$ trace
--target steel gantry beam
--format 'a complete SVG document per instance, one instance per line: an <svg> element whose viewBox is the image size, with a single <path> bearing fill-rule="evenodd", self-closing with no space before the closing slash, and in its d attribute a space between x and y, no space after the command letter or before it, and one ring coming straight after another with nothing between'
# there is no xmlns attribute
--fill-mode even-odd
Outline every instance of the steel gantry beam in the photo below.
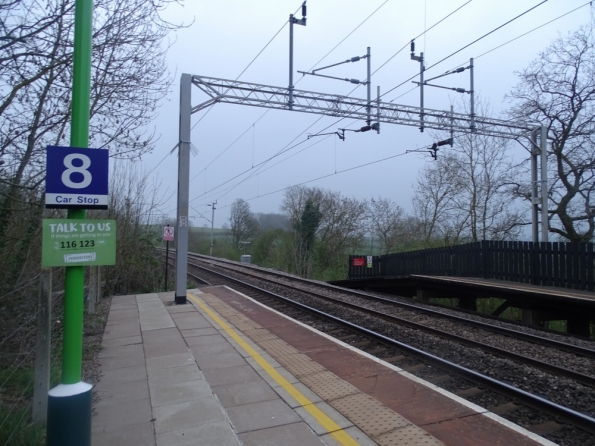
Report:
<svg viewBox="0 0 595 446"><path fill-rule="evenodd" d="M333 117L359 119L366 122L373 115L378 124L383 123L419 127L423 115L423 128L461 133L469 133L518 140L522 138L530 138L532 145L532 161L540 153L542 175L540 183L542 190L542 216L542 238L547 239L547 198L546 157L546 133L543 127L540 131L540 147L536 143L536 130L541 126L526 122L501 120L440 110L395 104L391 102L382 102L379 93L377 99L373 101L334 94L313 92L284 87L279 87L182 73L180 91L180 124L177 228L178 234L176 257L176 282L175 299L176 303L186 303L188 222L190 129L191 115L218 103L224 103L315 114ZM191 88L193 84L209 98L196 106L191 106ZM536 210L538 201L537 179L535 172L533 202ZM534 211L535 227L537 211Z"/></svg>
<svg viewBox="0 0 595 446"><path fill-rule="evenodd" d="M483 135L516 139L528 136L538 125L516 121L507 121L458 113L449 111L415 107L379 101L369 103L366 99L353 98L347 96L294 89L292 93L292 111L337 117L368 120L368 107L377 108L369 113L383 123L419 127L419 115L424 114L424 128L469 133L475 123L475 133ZM192 114L218 103L224 103L285 110L290 110L290 94L287 88L194 75L191 82L208 96L208 100L192 107Z"/></svg>

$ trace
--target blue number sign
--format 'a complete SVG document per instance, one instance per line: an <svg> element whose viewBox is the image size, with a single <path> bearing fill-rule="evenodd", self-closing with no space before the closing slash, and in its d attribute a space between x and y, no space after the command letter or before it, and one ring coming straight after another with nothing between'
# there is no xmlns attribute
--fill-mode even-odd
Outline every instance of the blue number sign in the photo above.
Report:
<svg viewBox="0 0 595 446"><path fill-rule="evenodd" d="M46 202L46 208L72 208L95 209L107 209L108 195L109 151L104 149L94 149L51 146L47 146Z"/></svg>

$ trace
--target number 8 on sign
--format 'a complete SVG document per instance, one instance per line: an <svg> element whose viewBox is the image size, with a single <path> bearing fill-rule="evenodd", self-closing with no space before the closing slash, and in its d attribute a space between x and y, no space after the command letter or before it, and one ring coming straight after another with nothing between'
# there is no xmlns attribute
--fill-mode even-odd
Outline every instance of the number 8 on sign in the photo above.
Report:
<svg viewBox="0 0 595 446"><path fill-rule="evenodd" d="M78 153L74 153L66 156L64 159L64 166L68 168L62 174L61 179L63 184L69 188L80 189L88 187L92 181L92 174L87 170L91 165L91 160L88 156ZM70 176L74 173L78 173L83 175L83 182L73 182ZM75 159L82 160L82 165L77 167L72 164Z"/></svg>

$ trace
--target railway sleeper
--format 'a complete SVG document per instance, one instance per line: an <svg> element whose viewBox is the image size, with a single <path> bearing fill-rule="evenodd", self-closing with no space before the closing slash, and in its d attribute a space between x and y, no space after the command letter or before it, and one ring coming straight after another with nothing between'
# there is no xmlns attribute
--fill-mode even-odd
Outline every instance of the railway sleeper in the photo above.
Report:
<svg viewBox="0 0 595 446"><path fill-rule="evenodd" d="M433 384L439 384L450 381L453 378L449 375L445 374L446 375L440 375L435 377L427 378L425 380Z"/></svg>
<svg viewBox="0 0 595 446"><path fill-rule="evenodd" d="M535 425L529 426L527 429L536 434L541 435L547 434L561 429L565 426L555 421L548 421L543 423Z"/></svg>
<svg viewBox="0 0 595 446"><path fill-rule="evenodd" d="M494 413L498 415L501 415L510 413L522 407L523 406L519 405L512 401L496 406L492 407L489 410Z"/></svg>
<svg viewBox="0 0 595 446"><path fill-rule="evenodd" d="M485 389L478 387L474 386L476 387L472 387L456 391L455 394L456 395L463 398L469 398L473 396L479 395L485 391Z"/></svg>
<svg viewBox="0 0 595 446"><path fill-rule="evenodd" d="M401 361L407 358L407 356L403 355L396 355L398 356L393 356L382 360L384 360L384 361L392 364L393 363Z"/></svg>

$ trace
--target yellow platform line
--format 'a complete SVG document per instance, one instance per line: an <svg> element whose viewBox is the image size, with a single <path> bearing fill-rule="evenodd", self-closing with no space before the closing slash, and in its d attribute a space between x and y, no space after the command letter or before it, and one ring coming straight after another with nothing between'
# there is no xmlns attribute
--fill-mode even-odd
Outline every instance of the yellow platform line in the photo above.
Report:
<svg viewBox="0 0 595 446"><path fill-rule="evenodd" d="M359 445L359 443L346 433L343 429L306 397L274 368L239 335L234 328L230 327L216 312L206 305L203 301L192 294L188 292L188 297L201 308L225 331L284 389L317 420L318 423L342 445Z"/></svg>

